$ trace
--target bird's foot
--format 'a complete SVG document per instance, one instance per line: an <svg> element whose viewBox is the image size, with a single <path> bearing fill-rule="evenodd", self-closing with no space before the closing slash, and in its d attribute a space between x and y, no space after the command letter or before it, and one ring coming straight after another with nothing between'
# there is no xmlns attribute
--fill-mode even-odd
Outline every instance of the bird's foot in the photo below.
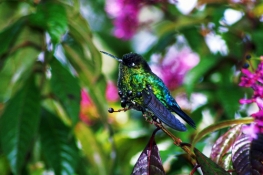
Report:
<svg viewBox="0 0 263 175"><path fill-rule="evenodd" d="M129 106L128 108L124 108L116 110L112 109L114 108L109 108L108 111L110 113L119 112L124 111L125 112L131 109Z"/></svg>
<svg viewBox="0 0 263 175"><path fill-rule="evenodd" d="M155 120L154 121L150 113L146 111L143 112L143 116L145 119L145 121L151 124L154 124Z"/></svg>

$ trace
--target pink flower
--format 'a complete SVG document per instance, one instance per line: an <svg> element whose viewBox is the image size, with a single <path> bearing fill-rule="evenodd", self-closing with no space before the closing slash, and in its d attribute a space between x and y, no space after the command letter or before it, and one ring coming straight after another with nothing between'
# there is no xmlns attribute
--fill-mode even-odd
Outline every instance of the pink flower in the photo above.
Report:
<svg viewBox="0 0 263 175"><path fill-rule="evenodd" d="M256 139L257 137L258 129L259 128L255 127L255 123L253 123L249 125L244 125L242 128L243 133L249 135L251 139Z"/></svg>
<svg viewBox="0 0 263 175"><path fill-rule="evenodd" d="M185 48L179 52L173 47L171 47L168 52L164 59L160 61L160 66L156 66L156 65L152 66L153 72L157 74L164 82L169 89L172 90L176 88L181 85L186 74L189 70L198 64L199 60L199 58L197 54L191 52L191 50L187 48Z"/></svg>
<svg viewBox="0 0 263 175"><path fill-rule="evenodd" d="M241 71L243 75L239 84L239 86L245 87L254 89L253 90L253 94L251 99L240 99L239 103L244 104L256 103L259 109L259 111L251 115L254 119L255 119L253 124L247 125L243 127L243 131L244 133L249 135L253 139L257 138L257 134L259 133L263 133L263 84L262 86L263 78L263 59L258 66L257 70L254 72L252 72L246 69L242 69Z"/></svg>
<svg viewBox="0 0 263 175"><path fill-rule="evenodd" d="M241 82L240 80L239 86L245 87L249 87L253 89L254 91L251 101L252 102L254 102L256 98L258 98L263 99L263 88L262 84L263 80L263 61L261 61L261 62L258 66L257 70L253 73L246 69L242 69L241 71L243 74L242 78L241 76ZM243 100L245 99L240 99Z"/></svg>
<svg viewBox="0 0 263 175"><path fill-rule="evenodd" d="M93 103L92 100L89 95L85 89L82 89L81 92L81 96L80 109L80 113L79 115L80 119L88 125L90 125L92 124L94 119L97 118L98 118L98 116L96 108Z"/></svg>
<svg viewBox="0 0 263 175"><path fill-rule="evenodd" d="M118 100L119 98L118 94L118 90L115 84L111 81L110 80L107 84L106 91L106 99L111 102L114 102Z"/></svg>
<svg viewBox="0 0 263 175"><path fill-rule="evenodd" d="M82 89L81 92L81 106L88 106L92 104L91 99L85 89Z"/></svg>
<svg viewBox="0 0 263 175"><path fill-rule="evenodd" d="M138 16L140 8L140 0L107 0L106 3L106 11L110 16L114 17L113 23L115 28L114 29L114 35L118 38L125 39L123 40L128 40L134 35L137 30L139 23Z"/></svg>
<svg viewBox="0 0 263 175"><path fill-rule="evenodd" d="M263 123L263 111L261 110L262 111L258 111L258 112L251 115L251 116L255 118L255 122L256 122L258 127L261 127L262 130L263 128L262 129Z"/></svg>
<svg viewBox="0 0 263 175"><path fill-rule="evenodd" d="M258 112L251 115L255 119L253 124L252 122L252 124L243 126L242 131L243 129L243 133L247 134L248 136L249 134L251 139L255 139L257 138L257 134L259 133L263 133L263 111L261 110L262 111L258 111Z"/></svg>
<svg viewBox="0 0 263 175"><path fill-rule="evenodd" d="M107 0L105 10L108 14L110 16L114 18L113 20L114 28L114 32L113 32L116 37L124 40L128 40L132 38L136 32L140 25L139 20L139 12L141 11L142 7L148 4L151 4L163 2L167 2L167 0Z"/></svg>

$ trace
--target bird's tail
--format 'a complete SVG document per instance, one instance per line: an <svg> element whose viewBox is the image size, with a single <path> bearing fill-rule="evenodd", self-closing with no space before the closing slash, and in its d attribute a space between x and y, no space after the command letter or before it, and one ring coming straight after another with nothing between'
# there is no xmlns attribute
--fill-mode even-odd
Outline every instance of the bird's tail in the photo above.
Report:
<svg viewBox="0 0 263 175"><path fill-rule="evenodd" d="M192 119L192 118L189 117L186 113L176 106L173 106L171 107L173 111L177 114L186 122L191 126L196 129L196 127L195 123Z"/></svg>

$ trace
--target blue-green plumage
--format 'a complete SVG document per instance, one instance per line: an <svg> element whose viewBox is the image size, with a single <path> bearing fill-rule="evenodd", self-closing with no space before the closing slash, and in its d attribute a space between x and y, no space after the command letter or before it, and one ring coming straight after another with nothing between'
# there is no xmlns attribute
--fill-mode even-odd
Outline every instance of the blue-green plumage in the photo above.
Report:
<svg viewBox="0 0 263 175"><path fill-rule="evenodd" d="M120 59L112 55L105 52L101 52L113 57L119 61L119 69L118 84L119 94L121 99L121 103L122 107L127 106L143 112L143 113L155 118L156 117L161 120L161 121L175 130L184 131L187 129L178 119L173 116L171 112L175 112L177 114L190 125L195 128L195 123L188 115L183 112L175 100L171 95L168 89L160 78L152 72L149 66L145 60L139 55L135 53L126 54Z"/></svg>

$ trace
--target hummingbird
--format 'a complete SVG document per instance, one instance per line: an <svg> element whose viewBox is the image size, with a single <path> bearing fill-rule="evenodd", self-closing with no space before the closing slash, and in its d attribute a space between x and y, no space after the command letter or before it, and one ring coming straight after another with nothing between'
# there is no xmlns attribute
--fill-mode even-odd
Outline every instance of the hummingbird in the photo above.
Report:
<svg viewBox="0 0 263 175"><path fill-rule="evenodd" d="M173 129L179 131L186 131L186 126L177 119L172 113L173 111L178 115L191 126L195 128L195 123L180 107L175 100L171 95L168 89L164 83L157 75L153 73L147 62L146 62L142 56L136 53L131 53L125 54L121 59L113 55L103 51L99 51L115 59L119 62L119 71L117 84L118 90L118 94L121 100L121 105L125 111L129 109L134 109L142 112L146 116L150 116L155 122L157 119ZM109 113L116 112L113 108L109 108ZM128 106L128 108L124 107Z"/></svg>

